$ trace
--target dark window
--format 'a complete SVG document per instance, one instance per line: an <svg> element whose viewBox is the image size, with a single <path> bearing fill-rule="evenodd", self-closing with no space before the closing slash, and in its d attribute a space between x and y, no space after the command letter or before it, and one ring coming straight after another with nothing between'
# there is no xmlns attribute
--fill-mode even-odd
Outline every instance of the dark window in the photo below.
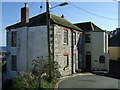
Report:
<svg viewBox="0 0 120 90"><path fill-rule="evenodd" d="M91 43L91 41L90 34L86 34L85 37L85 43Z"/></svg>
<svg viewBox="0 0 120 90"><path fill-rule="evenodd" d="M9 40L8 42L9 36L9 31L7 31L7 35L6 39L7 43L6 41L7 45L8 45Z"/></svg>
<svg viewBox="0 0 120 90"><path fill-rule="evenodd" d="M64 44L68 44L68 31L66 30L64 30Z"/></svg>
<svg viewBox="0 0 120 90"><path fill-rule="evenodd" d="M16 70L16 58L17 60L16 55L12 55L12 63L11 67L12 65L12 70Z"/></svg>
<svg viewBox="0 0 120 90"><path fill-rule="evenodd" d="M69 66L69 56L67 55L65 55L65 62L64 62L66 66Z"/></svg>
<svg viewBox="0 0 120 90"><path fill-rule="evenodd" d="M105 56L100 56L99 59L99 63L105 63Z"/></svg>
<svg viewBox="0 0 120 90"><path fill-rule="evenodd" d="M12 32L11 43L12 47L16 47L17 41L17 32L15 31Z"/></svg>
<svg viewBox="0 0 120 90"><path fill-rule="evenodd" d="M67 65L69 65L69 58L67 54Z"/></svg>
<svg viewBox="0 0 120 90"><path fill-rule="evenodd" d="M74 31L73 36L73 43L75 46L76 42L76 33Z"/></svg>

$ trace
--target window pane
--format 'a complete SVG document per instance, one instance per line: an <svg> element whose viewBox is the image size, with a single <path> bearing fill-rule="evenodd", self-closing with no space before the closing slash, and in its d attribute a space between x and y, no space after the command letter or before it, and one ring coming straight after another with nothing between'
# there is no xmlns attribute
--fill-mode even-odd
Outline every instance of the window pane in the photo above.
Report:
<svg viewBox="0 0 120 90"><path fill-rule="evenodd" d="M85 37L85 43L90 43L91 41L90 34L86 34Z"/></svg>
<svg viewBox="0 0 120 90"><path fill-rule="evenodd" d="M16 70L16 55L12 55L12 70Z"/></svg>
<svg viewBox="0 0 120 90"><path fill-rule="evenodd" d="M67 65L69 65L69 58L67 54Z"/></svg>
<svg viewBox="0 0 120 90"><path fill-rule="evenodd" d="M66 43L68 43L68 31L66 30L64 30L64 43L68 44Z"/></svg>
<svg viewBox="0 0 120 90"><path fill-rule="evenodd" d="M75 46L76 42L76 33L74 31L73 36L73 43Z"/></svg>
<svg viewBox="0 0 120 90"><path fill-rule="evenodd" d="M99 63L105 63L105 57L104 56L100 56L99 59Z"/></svg>
<svg viewBox="0 0 120 90"><path fill-rule="evenodd" d="M11 43L12 47L16 47L17 41L17 32L15 31L12 32Z"/></svg>

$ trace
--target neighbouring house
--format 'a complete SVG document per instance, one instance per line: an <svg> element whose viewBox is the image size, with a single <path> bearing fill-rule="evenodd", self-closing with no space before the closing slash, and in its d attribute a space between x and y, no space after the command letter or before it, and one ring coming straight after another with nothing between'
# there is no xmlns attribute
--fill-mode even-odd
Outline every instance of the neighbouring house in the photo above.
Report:
<svg viewBox="0 0 120 90"><path fill-rule="evenodd" d="M3 46L1 47L0 48L0 63L4 63L6 60L6 48L7 47Z"/></svg>
<svg viewBox="0 0 120 90"><path fill-rule="evenodd" d="M29 9L25 3L25 8L24 6L21 10L21 22L15 24L10 26L6 27L7 33L7 72L8 78L13 78L18 75L17 74L18 71L27 71L31 69L32 67L32 60L42 56L48 56L48 39L47 32L46 17L46 13L41 14L36 16L29 19ZM69 22L65 19L55 15L51 14L50 15L50 43L51 53L55 62L56 60L60 66L59 70L62 76L68 75L72 73L75 73L75 70L78 69L78 51L77 44L79 40L79 36L82 34L82 30L76 26Z"/></svg>
<svg viewBox="0 0 120 90"><path fill-rule="evenodd" d="M82 29L84 33L80 36L83 38L80 39L83 44L84 42L84 45L82 45L79 51L80 55L79 53L80 56L79 57L80 62L79 60L79 67L80 69L84 69L88 71L95 70L105 70L109 71L109 61L108 46L108 33L97 26L94 23L90 22L86 22L84 23L80 23L74 24L77 26Z"/></svg>
<svg viewBox="0 0 120 90"><path fill-rule="evenodd" d="M109 48L110 60L116 60L120 59L120 28L118 28L115 30L110 32L109 35Z"/></svg>

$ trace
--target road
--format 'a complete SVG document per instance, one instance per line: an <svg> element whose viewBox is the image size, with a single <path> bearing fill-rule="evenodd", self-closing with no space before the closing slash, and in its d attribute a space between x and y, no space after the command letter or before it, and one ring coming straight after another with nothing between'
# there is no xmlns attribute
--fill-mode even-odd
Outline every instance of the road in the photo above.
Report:
<svg viewBox="0 0 120 90"><path fill-rule="evenodd" d="M94 75L89 75L79 76L81 75L70 78L67 79L62 81L59 85L58 87L60 88L58 89L63 88L83 88L79 90L82 90L84 88L89 88L97 90L96 89L102 90L105 89L109 89L107 90L111 89L115 90L117 87L117 90L120 83L120 80L118 83L118 79L116 79L108 77L96 75L92 74Z"/></svg>

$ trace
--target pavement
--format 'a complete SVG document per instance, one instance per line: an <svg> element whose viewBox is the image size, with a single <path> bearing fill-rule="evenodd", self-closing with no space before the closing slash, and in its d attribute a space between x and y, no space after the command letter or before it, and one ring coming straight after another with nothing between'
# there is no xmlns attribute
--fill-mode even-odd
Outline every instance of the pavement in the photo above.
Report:
<svg viewBox="0 0 120 90"><path fill-rule="evenodd" d="M61 89L65 88L66 89L72 89L79 88L79 90L92 90L90 89L95 90L118 90L120 89L120 85L118 84L120 84L120 80L115 78L108 77L94 74L90 73L84 73L82 74L77 74L69 76L63 78L56 84L55 88Z"/></svg>

